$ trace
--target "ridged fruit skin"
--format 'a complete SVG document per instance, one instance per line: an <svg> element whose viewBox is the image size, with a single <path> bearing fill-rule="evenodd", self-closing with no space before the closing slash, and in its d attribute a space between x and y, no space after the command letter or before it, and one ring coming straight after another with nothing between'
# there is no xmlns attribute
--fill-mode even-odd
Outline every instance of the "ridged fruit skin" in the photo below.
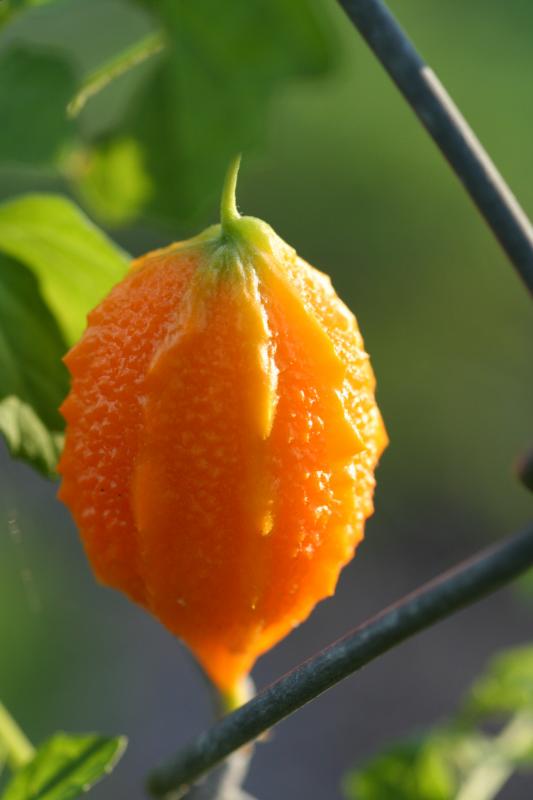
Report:
<svg viewBox="0 0 533 800"><path fill-rule="evenodd" d="M241 216L230 230L214 225L198 237L149 254L135 261L127 275L89 316L87 331L65 358L72 377L72 389L61 410L67 422L66 446L59 467L62 478L60 496L72 513L98 580L121 590L158 617L167 628L187 642L213 681L224 692L231 692L260 655L307 617L318 601L333 593L341 569L352 557L373 507L374 468L388 440L374 396L375 380L355 318L336 295L327 277L306 263L262 221Z"/></svg>

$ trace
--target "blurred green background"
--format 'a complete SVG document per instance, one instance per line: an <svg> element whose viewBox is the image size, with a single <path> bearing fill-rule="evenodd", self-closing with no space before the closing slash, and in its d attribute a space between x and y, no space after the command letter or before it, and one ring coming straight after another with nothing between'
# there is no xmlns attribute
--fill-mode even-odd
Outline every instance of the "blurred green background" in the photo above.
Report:
<svg viewBox="0 0 533 800"><path fill-rule="evenodd" d="M325 51L315 65L275 82L273 91L261 94L262 115L255 120L241 170L238 204L243 212L264 218L311 263L331 275L335 288L357 316L378 378L378 398L392 441L378 472L377 509L357 558L344 572L336 597L321 605L309 621L259 663L255 674L260 687L370 614L494 538L520 527L531 515L531 499L513 476L513 461L531 438L533 324L526 292L444 160L333 0L316 0ZM209 723L209 698L184 649L155 622L118 595L94 584L68 513L55 498L56 487L2 452L0 496L0 695L36 742L53 729L123 731L131 737L130 750L113 776L94 792L94 798L142 797L141 778L148 768ZM403 646L287 721L259 751L249 784L259 797L337 797L340 773L392 740L447 714L493 650L531 639L532 606L527 580ZM533 8L529 0L447 0L405 0L390 4L460 106L527 211L533 209ZM65 178L92 156L68 149L63 158L63 174L31 164L1 168L0 196L4 199L32 189L70 192L121 245L135 255L191 234L217 218L214 196L188 219L179 203L190 186L182 186L178 161L164 192L177 198L174 218L171 204L118 226L110 222L126 218L143 190L132 159L101 167L120 170L125 197L109 194L96 167L75 186ZM33 9L3 29L0 56L15 45L68 56L76 80L152 27L141 8L121 0L74 0ZM88 103L79 120L86 143L113 130L157 66L156 59L130 72ZM515 780L501 797L530 798L531 783ZM37 97L31 115L37 132L43 110ZM279 61L285 65L287 43L279 36ZM172 135L171 128L162 132L162 143Z"/></svg>

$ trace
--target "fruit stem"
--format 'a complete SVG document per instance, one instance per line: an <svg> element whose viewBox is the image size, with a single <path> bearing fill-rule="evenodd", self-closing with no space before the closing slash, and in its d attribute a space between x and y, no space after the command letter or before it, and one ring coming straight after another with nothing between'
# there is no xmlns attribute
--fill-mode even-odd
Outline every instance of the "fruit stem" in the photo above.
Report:
<svg viewBox="0 0 533 800"><path fill-rule="evenodd" d="M240 217L236 203L236 189L237 181L241 160L241 156L239 153L231 162L227 171L224 183L221 200L220 209L220 214L221 226L225 233L232 223Z"/></svg>
<svg viewBox="0 0 533 800"><path fill-rule="evenodd" d="M246 703L254 697L255 693L255 687L251 678L247 676L242 679L230 690L219 693L219 710L222 717L230 713Z"/></svg>
<svg viewBox="0 0 533 800"><path fill-rule="evenodd" d="M10 767L15 770L21 767L33 758L35 752L33 746L2 703L0 703L0 744L5 750Z"/></svg>

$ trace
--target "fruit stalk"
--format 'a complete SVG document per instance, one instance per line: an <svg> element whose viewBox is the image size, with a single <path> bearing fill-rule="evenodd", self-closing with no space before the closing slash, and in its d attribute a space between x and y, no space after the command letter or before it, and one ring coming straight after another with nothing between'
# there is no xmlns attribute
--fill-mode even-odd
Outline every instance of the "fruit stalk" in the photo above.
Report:
<svg viewBox="0 0 533 800"><path fill-rule="evenodd" d="M232 222L239 218L240 215L237 208L236 199L236 191L238 175L241 161L241 156L239 153L231 162L228 168L221 197L220 210L220 219L223 232L227 232Z"/></svg>

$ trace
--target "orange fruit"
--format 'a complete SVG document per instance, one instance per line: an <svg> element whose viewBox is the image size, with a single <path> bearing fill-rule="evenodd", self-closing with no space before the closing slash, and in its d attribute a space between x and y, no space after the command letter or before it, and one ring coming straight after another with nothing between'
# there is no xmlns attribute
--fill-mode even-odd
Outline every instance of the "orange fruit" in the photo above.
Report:
<svg viewBox="0 0 533 800"><path fill-rule="evenodd" d="M239 216L233 201L238 162L230 172L222 203L222 223L191 239L137 258L126 276L89 315L87 331L66 357L73 385L61 409L67 423L66 444L59 468L62 478L60 497L72 511L97 579L128 594L189 645L212 680L224 694L232 695L257 658L308 616L317 602L333 593L341 569L352 557L373 507L374 468L388 440L374 396L375 380L355 318L336 295L327 277L306 263L261 220Z"/></svg>

